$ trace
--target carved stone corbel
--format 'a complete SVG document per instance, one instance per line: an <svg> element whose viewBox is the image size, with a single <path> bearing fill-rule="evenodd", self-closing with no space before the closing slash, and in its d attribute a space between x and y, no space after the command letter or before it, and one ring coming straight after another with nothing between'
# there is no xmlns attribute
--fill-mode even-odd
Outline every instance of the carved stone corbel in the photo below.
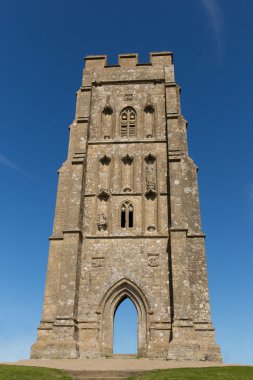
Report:
<svg viewBox="0 0 253 380"><path fill-rule="evenodd" d="M103 155L99 160L102 165L109 165L111 161L111 158L109 156L105 155Z"/></svg>
<svg viewBox="0 0 253 380"><path fill-rule="evenodd" d="M149 94L147 100L147 101L144 107L144 112L147 113L153 113L154 111L155 110L150 98Z"/></svg>
<svg viewBox="0 0 253 380"><path fill-rule="evenodd" d="M156 161L156 157L152 154L150 153L144 157L146 163L148 164L152 164Z"/></svg>
<svg viewBox="0 0 253 380"><path fill-rule="evenodd" d="M134 157L129 155L130 154L126 154L123 158L122 156L122 162L126 165L131 165L134 159Z"/></svg>
<svg viewBox="0 0 253 380"><path fill-rule="evenodd" d="M110 193L108 189L102 188L99 190L98 197L100 200L104 200L107 201L109 199Z"/></svg>
<svg viewBox="0 0 253 380"><path fill-rule="evenodd" d="M111 115L113 113L113 109L110 103L110 96L108 95L106 99L106 103L103 109L103 113L106 115Z"/></svg>

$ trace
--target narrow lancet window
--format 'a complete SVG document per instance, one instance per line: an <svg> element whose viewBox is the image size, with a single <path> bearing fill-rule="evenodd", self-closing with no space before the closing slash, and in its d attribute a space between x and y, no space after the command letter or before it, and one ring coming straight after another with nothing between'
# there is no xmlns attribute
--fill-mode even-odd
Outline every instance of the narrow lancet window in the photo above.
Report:
<svg viewBox="0 0 253 380"><path fill-rule="evenodd" d="M133 211L131 210L129 210L129 228L132 228L133 226Z"/></svg>
<svg viewBox="0 0 253 380"><path fill-rule="evenodd" d="M126 213L124 209L121 209L121 227L124 228L126 227Z"/></svg>
<svg viewBox="0 0 253 380"><path fill-rule="evenodd" d="M121 228L133 228L134 226L134 209L132 205L128 200L121 205L120 214L120 218Z"/></svg>

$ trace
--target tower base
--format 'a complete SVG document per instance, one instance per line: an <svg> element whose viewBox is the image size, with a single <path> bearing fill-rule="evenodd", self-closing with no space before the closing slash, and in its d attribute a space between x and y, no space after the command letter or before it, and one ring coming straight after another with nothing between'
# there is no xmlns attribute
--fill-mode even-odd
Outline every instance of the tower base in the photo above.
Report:
<svg viewBox="0 0 253 380"><path fill-rule="evenodd" d="M196 329L192 321L188 320L182 324L182 321L178 321L173 324L172 329L173 340L169 343L169 347L168 351L167 360L175 360L182 361L186 360L195 361L201 361L222 362L222 358L220 350L218 345L216 344L214 331L215 331L210 322L207 322L205 327L200 330Z"/></svg>

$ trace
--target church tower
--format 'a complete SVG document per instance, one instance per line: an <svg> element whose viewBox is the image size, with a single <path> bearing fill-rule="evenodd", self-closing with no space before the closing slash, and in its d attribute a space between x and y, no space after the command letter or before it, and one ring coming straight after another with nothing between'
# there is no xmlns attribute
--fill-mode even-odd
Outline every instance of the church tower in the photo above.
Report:
<svg viewBox="0 0 253 380"><path fill-rule="evenodd" d="M53 234L50 238L50 248L42 319L38 331L37 341L32 348L31 358L74 358L109 357L113 355L113 326L115 311L124 299L129 298L135 306L138 316L138 355L144 357L183 360L200 360L221 361L220 351L215 341L215 333L211 320L206 265L204 235L201 228L197 176L197 167L188 154L187 139L187 123L180 112L180 88L174 80L173 54L169 52L150 53L150 63L139 64L137 54L121 54L117 65L107 65L107 56L86 56L81 88L77 93L76 116L70 127L68 157L60 169Z"/></svg>

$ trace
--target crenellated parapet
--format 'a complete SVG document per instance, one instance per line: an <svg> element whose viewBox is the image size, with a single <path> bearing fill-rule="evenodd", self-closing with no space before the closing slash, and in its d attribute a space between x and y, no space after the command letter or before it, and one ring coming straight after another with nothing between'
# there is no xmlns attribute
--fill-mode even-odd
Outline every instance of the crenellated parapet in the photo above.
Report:
<svg viewBox="0 0 253 380"><path fill-rule="evenodd" d="M173 64L173 53L165 51L166 52L150 52L150 63L139 63L138 58L138 53L128 54L118 54L118 64L114 65L107 65L107 55L89 55L84 58L85 62L85 69L88 71L92 69L93 70L104 68L108 69L116 67L126 68L146 66L160 66L164 67Z"/></svg>

